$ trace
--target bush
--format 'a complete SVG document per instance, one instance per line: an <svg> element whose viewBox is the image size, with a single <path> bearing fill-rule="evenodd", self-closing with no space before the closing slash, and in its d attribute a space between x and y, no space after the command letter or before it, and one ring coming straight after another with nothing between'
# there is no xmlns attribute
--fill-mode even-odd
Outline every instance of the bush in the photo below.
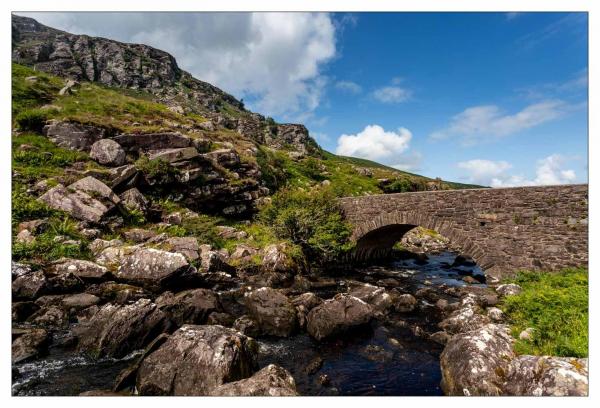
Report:
<svg viewBox="0 0 600 408"><path fill-rule="evenodd" d="M151 160L146 156L141 156L135 163L135 167L144 174L147 178L155 180L161 183L167 183L173 181L174 177L179 172L166 161L161 159L155 159Z"/></svg>
<svg viewBox="0 0 600 408"><path fill-rule="evenodd" d="M384 193L394 193L411 192L422 191L426 190L426 183L414 181L407 178L397 178L390 183L381 187Z"/></svg>
<svg viewBox="0 0 600 408"><path fill-rule="evenodd" d="M523 288L522 292L518 295L504 298L502 306L511 322L513 334L516 338L521 331L529 327L534 328L532 341L517 341L514 348L518 353L525 354L548 355L571 357L587 357L588 353L588 272L584 269L567 269L557 273L543 272L520 272L513 281Z"/></svg>
<svg viewBox="0 0 600 408"><path fill-rule="evenodd" d="M15 118L15 121L19 129L25 131L33 131L41 134L43 128L45 124L48 119L48 113L46 110L38 109L27 109L18 113Z"/></svg>
<svg viewBox="0 0 600 408"><path fill-rule="evenodd" d="M307 259L313 263L321 263L331 261L353 247L350 238L352 230L350 225L343 220L340 210L334 196L328 189L316 189L309 193L298 190L284 189L273 196L271 204L262 210L260 217L265 224L272 226L276 236L281 239L286 239L301 247Z"/></svg>

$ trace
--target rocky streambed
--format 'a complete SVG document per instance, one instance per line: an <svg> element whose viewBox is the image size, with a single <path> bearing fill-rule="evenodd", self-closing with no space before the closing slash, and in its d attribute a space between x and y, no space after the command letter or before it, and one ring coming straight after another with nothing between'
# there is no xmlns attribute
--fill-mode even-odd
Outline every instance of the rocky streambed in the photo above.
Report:
<svg viewBox="0 0 600 408"><path fill-rule="evenodd" d="M274 364L286 370L294 378L295 392L301 395L441 395L439 357L443 349L443 339L431 338L442 316L439 307L453 297L443 292L467 286L462 276L478 275L480 271L472 264L451 266L457 255L446 252L424 258L400 261L381 267L370 267L335 277L306 278L299 286L281 290L239 285L220 291L199 289L176 294L163 295L154 300L160 306L156 310L169 316L171 328L164 330L165 319L141 300L126 302L128 318L137 313L146 317L135 325L148 326L168 333L187 323L212 323L216 326L231 327L255 340L249 360L255 366L247 373ZM112 391L123 371L136 364L144 349L125 337L111 346L111 338L98 338L107 323L100 320L99 313L110 313L106 304L96 314L96 321L90 326L98 332L86 334L86 320L83 312L78 312L78 317L60 329L50 330L38 321L15 324L14 338L30 337L28 347L32 349L31 357L13 364L13 395L74 395L97 390ZM309 316L313 308L340 300L343 309L350 312L340 317L336 305L329 313L325 307L319 316ZM134 327L129 319L129 327L121 323L112 330L137 330L139 339L148 327ZM119 392L127 394L132 391L135 381L122 381ZM31 333L37 330L46 331L43 340L36 342ZM118 320L121 312L117 309L110 317ZM88 352L94 348L95 356ZM113 334L128 337L124 333Z"/></svg>
<svg viewBox="0 0 600 408"><path fill-rule="evenodd" d="M514 284L488 288L480 269L471 261L446 250L437 254L423 254L384 265L358 268L342 275L298 276L290 286L277 289L251 283L255 280L233 276L209 287L154 293L123 284L103 282L104 291L115 294L110 302L87 299L85 295L54 295L35 302L46 305L24 321L13 323L13 395L403 395L585 395L587 391L587 360L515 355L502 311L495 307L500 297L518 292ZM107 295L92 286L99 299Z"/></svg>

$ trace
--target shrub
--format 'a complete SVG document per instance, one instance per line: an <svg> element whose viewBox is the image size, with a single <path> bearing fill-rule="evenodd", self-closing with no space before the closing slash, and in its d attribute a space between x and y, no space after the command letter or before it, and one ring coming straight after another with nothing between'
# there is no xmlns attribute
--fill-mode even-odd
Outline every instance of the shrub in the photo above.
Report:
<svg viewBox="0 0 600 408"><path fill-rule="evenodd" d="M352 247L350 240L351 226L343 220L341 213L334 196L329 190L319 188L307 193L300 190L283 189L272 197L272 203L263 209L260 216L265 224L271 225L277 237L281 239L286 239L301 247L306 257L310 262L319 263L331 261Z"/></svg>
<svg viewBox="0 0 600 408"><path fill-rule="evenodd" d="M177 170L166 161L161 159L155 159L151 160L146 156L141 156L135 163L135 167L140 171L148 178L153 179L162 183L166 183L172 181L177 173L178 174Z"/></svg>
<svg viewBox="0 0 600 408"><path fill-rule="evenodd" d="M36 132L41 133L43 128L45 124L48 119L48 113L46 110L38 109L27 109L18 113L15 118L15 122L20 130L28 131L32 131Z"/></svg>
<svg viewBox="0 0 600 408"><path fill-rule="evenodd" d="M396 193L409 192L422 191L426 190L426 183L414 181L407 178L397 178L389 184L385 185L381 187L384 193Z"/></svg>
<svg viewBox="0 0 600 408"><path fill-rule="evenodd" d="M525 354L548 355L571 357L586 357L588 353L588 272L584 269L567 269L557 273L543 272L520 272L513 281L521 286L523 290L520 294L508 297L503 300L502 306L510 321L515 338L523 330L529 327L534 328L532 341L516 341L515 350L519 353Z"/></svg>

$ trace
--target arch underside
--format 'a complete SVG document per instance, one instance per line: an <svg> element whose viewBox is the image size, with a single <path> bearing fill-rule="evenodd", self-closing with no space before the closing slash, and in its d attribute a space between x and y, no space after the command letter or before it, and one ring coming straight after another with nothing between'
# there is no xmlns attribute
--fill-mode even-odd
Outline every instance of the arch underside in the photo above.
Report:
<svg viewBox="0 0 600 408"><path fill-rule="evenodd" d="M496 265L486 259L486 253L451 221L441 219L414 211L405 211L401 212L384 213L368 221L361 223L355 227L353 237L357 243L353 253L353 260L358 261L366 261L385 258L391 254L393 245L400 240L409 231L418 226L437 231L451 241L454 246L460 249L462 254L470 257L487 273Z"/></svg>

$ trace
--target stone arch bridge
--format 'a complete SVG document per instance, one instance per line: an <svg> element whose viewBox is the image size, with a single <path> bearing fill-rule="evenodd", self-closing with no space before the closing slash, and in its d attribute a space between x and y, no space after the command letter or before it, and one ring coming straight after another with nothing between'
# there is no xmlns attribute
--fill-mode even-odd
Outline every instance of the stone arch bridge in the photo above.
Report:
<svg viewBox="0 0 600 408"><path fill-rule="evenodd" d="M383 257L390 254L393 245L410 229L419 226L434 230L450 239L453 245L461 249L463 254L473 258L488 276L502 277L521 269L538 270L553 270L574 266L588 266L588 185L549 186L485 189L453 190L391 194L341 198L339 201L345 217L354 227L353 238L356 242L356 248L352 255L353 260L360 261Z"/></svg>

